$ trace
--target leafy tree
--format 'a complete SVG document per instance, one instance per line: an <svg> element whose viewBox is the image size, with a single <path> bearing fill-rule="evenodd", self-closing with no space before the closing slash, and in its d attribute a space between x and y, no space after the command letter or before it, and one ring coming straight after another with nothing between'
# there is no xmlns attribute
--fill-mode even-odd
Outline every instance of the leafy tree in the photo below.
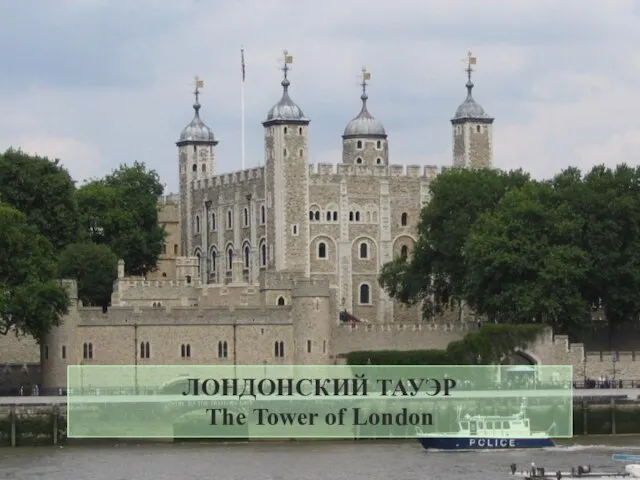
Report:
<svg viewBox="0 0 640 480"><path fill-rule="evenodd" d="M60 165L59 160L52 161L45 157L32 156L15 149L10 149L0 155L0 200L23 212L31 223L51 242L55 250L59 251L70 243L77 241L78 235L78 215L75 197L75 185L68 172Z"/></svg>
<svg viewBox="0 0 640 480"><path fill-rule="evenodd" d="M538 183L532 182L522 188L508 193L493 211L481 216L473 227L465 245L467 271L466 298L476 312L500 323L524 324L533 322L554 325L558 330L571 333L580 328L590 316L590 304L583 294L590 270L590 256L580 245L583 222L558 196L550 182Z"/></svg>
<svg viewBox="0 0 640 480"><path fill-rule="evenodd" d="M626 165L620 165L614 170L600 166L594 167L584 178L584 195L580 198L582 210L586 213L584 242L586 249L591 253L592 269L590 273L590 300L603 307L611 332L621 325L638 319L640 312L640 167L632 168Z"/></svg>
<svg viewBox="0 0 640 480"><path fill-rule="evenodd" d="M90 182L79 189L77 194L80 213L81 228L86 235L88 240L98 244L108 245L118 257L124 259L127 273L131 275L143 275L155 269L164 241L165 231L158 223L157 199L163 193L163 187L156 172L152 170L147 171L145 165L137 162L130 166L124 165L103 179Z"/></svg>
<svg viewBox="0 0 640 480"><path fill-rule="evenodd" d="M53 249L50 243L34 226L29 224L26 215L6 204L0 204L0 250L3 254L0 258L0 334L5 335L13 330L17 335L31 335L40 343L51 327L60 325L62 316L67 313L69 305L68 293L57 277L57 271Z"/></svg>
<svg viewBox="0 0 640 480"><path fill-rule="evenodd" d="M64 278L74 278L78 284L78 296L84 305L101 306L105 307L109 305L112 292L113 283L117 277L117 257L107 245L100 245L91 243L70 244L60 255L59 263L60 275Z"/></svg>
<svg viewBox="0 0 640 480"><path fill-rule="evenodd" d="M505 194L528 183L530 176L520 170L508 172L486 169L480 170L452 169L442 173L431 184L431 202L423 209L418 227L419 238L410 260L396 259L383 266L379 282L391 297L407 304L414 304L424 300L424 317L430 317L463 301L467 276L464 247L470 230L477 218L485 212L492 211Z"/></svg>

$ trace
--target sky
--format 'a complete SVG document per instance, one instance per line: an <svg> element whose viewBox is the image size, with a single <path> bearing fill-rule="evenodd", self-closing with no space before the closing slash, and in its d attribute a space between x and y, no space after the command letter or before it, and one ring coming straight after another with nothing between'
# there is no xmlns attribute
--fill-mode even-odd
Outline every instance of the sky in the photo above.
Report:
<svg viewBox="0 0 640 480"><path fill-rule="evenodd" d="M343 128L361 109L359 75L363 66L371 72L368 104L370 113L382 121L389 135L390 163L447 166L452 163L450 118L466 96L464 59L470 49L477 58L474 97L494 119L494 165L503 169L523 168L537 178L548 178L570 165L586 170L597 164L638 164L640 138L640 3L636 0L461 0L337 1L181 0L177 1L35 0L19 2L1 2L0 62L0 151L11 147L61 160L77 182L105 175L121 164L139 161L158 172L168 193L177 191L177 138L193 116L193 77L203 78L201 116L217 136L217 174L241 170L241 47L245 48L246 80L244 84L246 169L264 164L262 120L281 96L282 52L286 48L295 59L289 76L291 96L310 119L310 162L315 163L340 163Z"/></svg>

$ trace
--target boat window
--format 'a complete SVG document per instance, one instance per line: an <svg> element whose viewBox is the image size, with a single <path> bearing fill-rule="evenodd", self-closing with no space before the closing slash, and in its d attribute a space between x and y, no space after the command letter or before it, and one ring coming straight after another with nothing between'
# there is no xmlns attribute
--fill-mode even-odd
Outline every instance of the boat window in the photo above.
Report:
<svg viewBox="0 0 640 480"><path fill-rule="evenodd" d="M466 430L468 430L469 426L468 422L461 422L461 429Z"/></svg>
<svg viewBox="0 0 640 480"><path fill-rule="evenodd" d="M509 429L510 429L509 423L508 421L504 421L502 425L503 425L502 428L506 430Z"/></svg>
<svg viewBox="0 0 640 480"><path fill-rule="evenodd" d="M528 428L529 426L529 421L527 420L525 420L524 423L525 428Z"/></svg>
<svg viewBox="0 0 640 480"><path fill-rule="evenodd" d="M493 429L494 427L494 426L493 422L487 422L487 429Z"/></svg>
<svg viewBox="0 0 640 480"><path fill-rule="evenodd" d="M484 423L482 422L478 422L478 427L479 429L483 429L484 427Z"/></svg>

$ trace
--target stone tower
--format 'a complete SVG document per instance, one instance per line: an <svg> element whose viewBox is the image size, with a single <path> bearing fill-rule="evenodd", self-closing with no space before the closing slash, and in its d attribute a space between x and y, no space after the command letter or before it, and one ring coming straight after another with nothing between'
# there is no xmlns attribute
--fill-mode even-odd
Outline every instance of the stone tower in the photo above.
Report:
<svg viewBox="0 0 640 480"><path fill-rule="evenodd" d="M454 116L451 120L453 133L453 166L474 169L493 167L492 139L492 128L494 119L488 116L480 105L474 99L472 95L473 83L470 76L474 70L470 67L476 63L476 59L469 51L467 74L468 80L466 84L467 96L465 100L458 108Z"/></svg>
<svg viewBox="0 0 640 480"><path fill-rule="evenodd" d="M193 107L195 112L192 121L184 128L177 144L179 151L179 178L180 200L180 226L181 248L179 255L186 256L193 256L193 234L201 228L204 223L200 218L196 219L193 211L192 198L193 181L215 175L215 156L214 147L218 144L211 129L201 120L199 113L201 106L199 102L200 89L203 85L202 80L195 78L195 100Z"/></svg>
<svg viewBox="0 0 640 480"><path fill-rule="evenodd" d="M361 94L362 105L360 113L346 125L343 136L343 163L351 164L374 165L388 165L388 145L386 132L381 122L373 117L369 112L367 108L367 104L368 96L366 92L367 82L370 78L370 74L364 67L362 70L362 96Z"/></svg>
<svg viewBox="0 0 640 480"><path fill-rule="evenodd" d="M300 107L293 102L289 95L288 71L293 59L285 50L282 85L283 91L281 99L269 110L267 118L263 123L265 134L267 217L268 268L278 271L286 270L301 273L306 276L310 275L309 241L309 176L308 153L308 127L310 120L306 118Z"/></svg>

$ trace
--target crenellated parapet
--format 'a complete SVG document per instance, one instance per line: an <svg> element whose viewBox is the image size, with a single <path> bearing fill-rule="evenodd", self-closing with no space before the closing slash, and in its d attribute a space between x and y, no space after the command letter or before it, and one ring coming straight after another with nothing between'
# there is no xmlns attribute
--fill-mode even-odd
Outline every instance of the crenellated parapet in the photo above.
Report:
<svg viewBox="0 0 640 480"><path fill-rule="evenodd" d="M179 194L175 194L171 194L163 195L159 197L158 198L158 204L161 205L179 205L180 201L180 196Z"/></svg>
<svg viewBox="0 0 640 480"><path fill-rule="evenodd" d="M200 190L231 185L245 185L259 181L264 180L264 166L255 168L228 173L198 180L194 180L192 185L194 190Z"/></svg>
<svg viewBox="0 0 640 480"><path fill-rule="evenodd" d="M336 164L320 163L309 165L309 172L311 176L353 176L386 177L398 177L421 178L432 180L440 173L440 168L433 165L422 166L416 165L402 165L398 164L392 165L368 165L346 164Z"/></svg>

